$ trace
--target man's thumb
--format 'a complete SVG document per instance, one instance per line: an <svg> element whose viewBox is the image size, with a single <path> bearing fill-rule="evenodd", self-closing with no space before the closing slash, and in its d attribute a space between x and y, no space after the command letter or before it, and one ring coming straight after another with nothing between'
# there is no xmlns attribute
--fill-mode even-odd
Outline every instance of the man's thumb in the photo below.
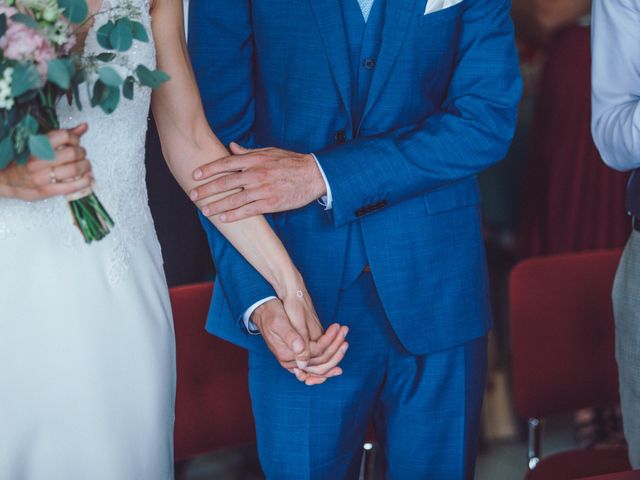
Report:
<svg viewBox="0 0 640 480"><path fill-rule="evenodd" d="M288 334L288 342L289 348L293 351L298 368L303 369L307 368L309 361L310 357L310 353L304 340L301 335L293 330Z"/></svg>

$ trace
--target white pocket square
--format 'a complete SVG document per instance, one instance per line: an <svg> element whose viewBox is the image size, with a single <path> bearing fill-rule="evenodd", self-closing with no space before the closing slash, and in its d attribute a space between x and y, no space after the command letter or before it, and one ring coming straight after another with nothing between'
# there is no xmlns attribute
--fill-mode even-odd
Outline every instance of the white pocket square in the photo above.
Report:
<svg viewBox="0 0 640 480"><path fill-rule="evenodd" d="M462 2L464 0L428 0L425 9L424 15L431 14L450 7Z"/></svg>

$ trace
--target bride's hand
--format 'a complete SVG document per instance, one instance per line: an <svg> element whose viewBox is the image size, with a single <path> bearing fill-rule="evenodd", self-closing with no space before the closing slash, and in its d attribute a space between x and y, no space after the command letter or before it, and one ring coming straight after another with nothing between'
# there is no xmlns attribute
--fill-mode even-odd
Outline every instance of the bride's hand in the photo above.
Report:
<svg viewBox="0 0 640 480"><path fill-rule="evenodd" d="M88 128L86 124L82 124L73 129L52 131L48 135L50 142L56 153L55 160L47 161L34 158L29 159L25 165L19 166L14 162L6 168L0 171L0 197L16 198L27 201L34 201L60 195L69 195L89 187L92 183L91 168L90 162L86 158L86 152L80 145L80 137L86 133Z"/></svg>
<svg viewBox="0 0 640 480"><path fill-rule="evenodd" d="M286 312L293 326L307 343L305 351L309 352L309 358L304 360L304 368L295 368L294 372L297 378L309 385L314 385L322 383L328 379L342 374L342 369L338 366L344 357L348 348L346 337L349 327L332 324L325 332L319 320L309 294L301 284L298 288L288 289L283 296L282 301Z"/></svg>

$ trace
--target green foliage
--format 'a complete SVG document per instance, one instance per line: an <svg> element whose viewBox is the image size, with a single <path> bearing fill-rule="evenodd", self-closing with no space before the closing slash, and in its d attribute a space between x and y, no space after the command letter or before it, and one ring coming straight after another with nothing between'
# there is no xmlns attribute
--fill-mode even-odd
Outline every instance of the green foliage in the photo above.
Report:
<svg viewBox="0 0 640 480"><path fill-rule="evenodd" d="M113 48L110 42L110 36L115 26L115 22L109 21L101 26L97 31L96 36L98 44L103 48L109 50Z"/></svg>
<svg viewBox="0 0 640 480"><path fill-rule="evenodd" d="M109 36L109 41L113 49L121 52L125 52L131 48L133 41L133 30L131 21L126 16L117 20Z"/></svg>
<svg viewBox="0 0 640 480"><path fill-rule="evenodd" d="M135 78L132 76L128 76L125 80L122 88L122 92L124 97L129 100L133 100L134 96L134 94Z"/></svg>
<svg viewBox="0 0 640 480"><path fill-rule="evenodd" d="M71 83L73 71L73 67L69 61L64 59L53 59L48 62L48 80L52 82L62 89L65 90L69 89Z"/></svg>
<svg viewBox="0 0 640 480"><path fill-rule="evenodd" d="M149 37L144 25L136 21L132 21L127 17L123 17L114 21L110 20L98 29L97 34L97 41L102 48L109 50L115 50L120 52L124 52L130 50L134 40L147 43L149 41ZM112 61L110 60L103 60L99 58L102 61Z"/></svg>
<svg viewBox="0 0 640 480"><path fill-rule="evenodd" d="M58 4L64 10L64 14L70 22L76 24L80 24L85 21L89 13L88 6L85 0L58 0Z"/></svg>
<svg viewBox="0 0 640 480"><path fill-rule="evenodd" d="M136 68L135 72L141 85L149 87L153 89L157 88L170 79L170 77L165 73L159 70L151 70L144 65L140 65Z"/></svg>
<svg viewBox="0 0 640 480"><path fill-rule="evenodd" d="M37 133L39 128L39 125L36 119L32 115L28 114L19 122L18 126L19 130L23 131L25 136L33 135Z"/></svg>
<svg viewBox="0 0 640 480"><path fill-rule="evenodd" d="M35 30L39 30L40 28L39 24L31 17L25 14L21 13L17 13L12 16L11 20L15 22L24 24L30 28Z"/></svg>
<svg viewBox="0 0 640 480"><path fill-rule="evenodd" d="M14 68L12 84L12 97L18 97L28 91L40 87L41 80L37 68L32 64L17 64Z"/></svg>
<svg viewBox="0 0 640 480"><path fill-rule="evenodd" d="M55 159L55 152L47 136L40 134L30 135L28 141L29 149L32 155L41 159L46 160L51 160Z"/></svg>
<svg viewBox="0 0 640 480"><path fill-rule="evenodd" d="M109 86L116 87L120 87L124 82L124 81L114 68L108 66L104 66L99 69L99 77L101 81L105 84Z"/></svg>
<svg viewBox="0 0 640 480"><path fill-rule="evenodd" d="M91 106L94 107L100 105L107 95L106 86L101 80L97 80L94 85L92 94L91 99Z"/></svg>
<svg viewBox="0 0 640 480"><path fill-rule="evenodd" d="M98 54L96 57L96 59L102 62L107 63L112 61L116 58L116 54L111 52L105 52Z"/></svg>
<svg viewBox="0 0 640 480"><path fill-rule="evenodd" d="M4 36L5 32L6 34L7 26L7 19L6 14L2 13L4 14L0 14L0 37Z"/></svg>
<svg viewBox="0 0 640 480"><path fill-rule="evenodd" d="M13 139L11 136L9 136L0 141L0 170L8 166L15 157L15 151Z"/></svg>
<svg viewBox="0 0 640 480"><path fill-rule="evenodd" d="M131 21L132 29L132 34L134 39L145 43L149 41L148 34L145 27L141 23L136 21Z"/></svg>
<svg viewBox="0 0 640 480"><path fill-rule="evenodd" d="M105 90L106 90L106 96L100 104L100 108L107 114L113 113L117 107L119 103L120 97L120 89L112 86L107 86Z"/></svg>

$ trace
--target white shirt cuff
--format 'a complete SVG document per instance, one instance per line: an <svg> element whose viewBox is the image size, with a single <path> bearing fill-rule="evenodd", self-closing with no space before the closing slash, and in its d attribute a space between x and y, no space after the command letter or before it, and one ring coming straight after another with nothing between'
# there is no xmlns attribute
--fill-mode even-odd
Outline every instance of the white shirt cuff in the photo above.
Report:
<svg viewBox="0 0 640 480"><path fill-rule="evenodd" d="M248 332L253 335L259 335L260 333L258 327L251 321L251 317L255 310L259 307L265 303L278 297L271 296L263 299L255 303L250 307L248 308L243 316L243 322Z"/></svg>
<svg viewBox="0 0 640 480"><path fill-rule="evenodd" d="M315 154L312 153L313 158L314 158L319 169L326 186L327 194L321 197L318 201L326 210L331 210L333 201L331 189L324 171L317 158Z"/></svg>

